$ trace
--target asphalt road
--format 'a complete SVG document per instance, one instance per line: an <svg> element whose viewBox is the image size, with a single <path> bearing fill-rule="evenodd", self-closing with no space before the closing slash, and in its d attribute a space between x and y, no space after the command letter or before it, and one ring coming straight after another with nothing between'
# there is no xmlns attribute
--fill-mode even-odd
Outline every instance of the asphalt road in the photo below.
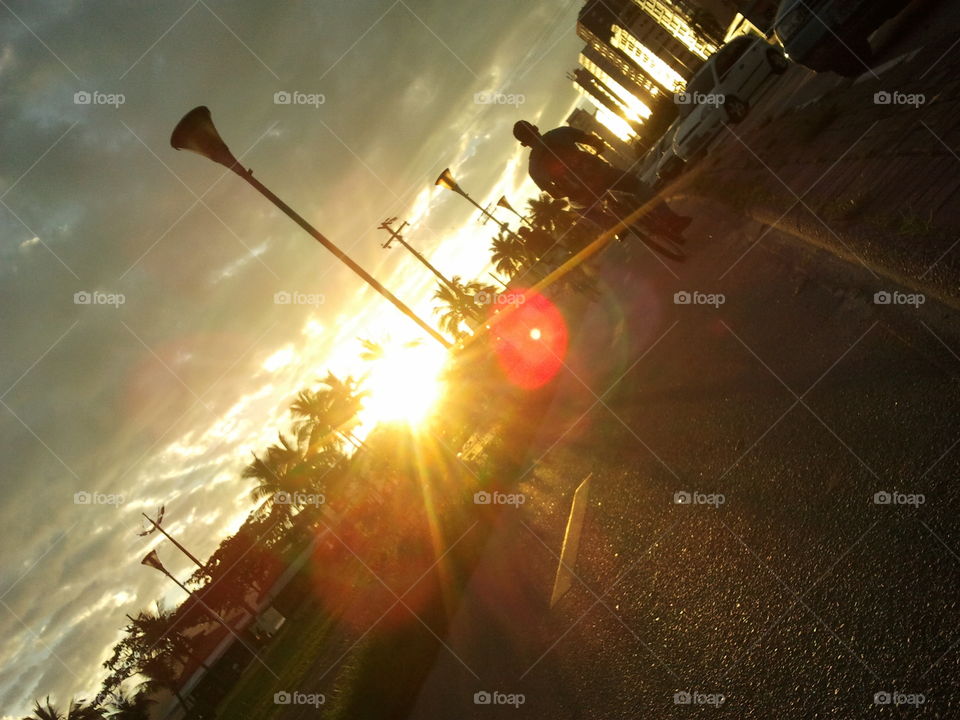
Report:
<svg viewBox="0 0 960 720"><path fill-rule="evenodd" d="M603 296L576 328L551 423L542 429L534 468L520 485L528 500L520 510L505 512L412 717L641 718L718 713L737 718L883 717L892 707L873 704L876 693L923 704L907 709L923 717L960 717L960 604L960 531L958 527L960 318L929 302L919 307L875 305L873 293L884 290L867 271L804 248L772 232L759 246L752 243L765 229L715 206L691 205L684 207L696 215L687 265L663 264L642 248L613 247L602 260ZM572 492L587 473L593 473L593 489L573 588L552 611L547 607ZM474 692L523 693L524 705L475 705ZM675 292L724 295L719 306L674 304ZM709 505L677 505L677 492L699 493ZM876 492L901 493L897 500L919 504L875 504ZM674 703L677 692L690 692L698 706Z"/></svg>

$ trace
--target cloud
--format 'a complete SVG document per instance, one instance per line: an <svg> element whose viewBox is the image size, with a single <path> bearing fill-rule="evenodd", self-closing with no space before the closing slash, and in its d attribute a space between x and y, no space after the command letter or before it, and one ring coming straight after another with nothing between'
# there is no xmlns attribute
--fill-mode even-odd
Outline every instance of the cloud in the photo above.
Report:
<svg viewBox="0 0 960 720"><path fill-rule="evenodd" d="M180 578L192 571L188 560L154 538L136 538L141 513L164 503L183 543L205 558L248 511L249 484L238 476L248 457L288 425L291 395L330 368L342 374L357 371L357 338L420 332L235 175L192 154L171 150L168 133L184 111L208 104L225 139L262 181L419 311L429 316L434 279L400 250L383 251L377 225L391 214L412 219L409 239L451 274L474 276L484 271L492 228L476 226L473 208L431 184L447 164L483 199L505 193L521 201L529 189L509 127L523 113L557 122L574 97L561 63L575 61L577 46L572 24L577 2L558 15L555 2L491 0L480 17L473 5L426 0L387 13L378 3L266 5L249 1L195 8L171 29L187 6L110 1L95 4L37 3L16 11L30 30L11 20L0 27L0 84L5 100L0 126L0 193L9 209L0 205L0 337L0 409L0 516L5 540L0 546L0 668L0 704L19 717L39 695L64 705L71 695L94 695L103 656L129 613L161 597L178 603L180 591L138 561L153 546ZM475 105L473 94L492 87L514 88L527 96L522 108ZM325 94L319 108L273 104L278 89ZM324 294L322 306L277 306L278 290ZM76 505L73 494L79 491L123 494L123 506ZM124 94L117 106L74 103L76 91ZM123 294L123 305L75 304L75 292ZM556 38L562 38L541 63L533 62Z"/></svg>

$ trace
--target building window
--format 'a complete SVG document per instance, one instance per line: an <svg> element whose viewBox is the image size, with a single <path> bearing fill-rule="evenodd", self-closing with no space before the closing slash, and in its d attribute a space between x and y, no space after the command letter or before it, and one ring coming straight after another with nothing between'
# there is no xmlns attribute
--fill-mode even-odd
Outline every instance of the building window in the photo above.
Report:
<svg viewBox="0 0 960 720"><path fill-rule="evenodd" d="M613 32L612 45L621 50L630 57L648 74L669 92L679 92L685 85L684 78L629 32L620 26L614 25Z"/></svg>
<svg viewBox="0 0 960 720"><path fill-rule="evenodd" d="M661 27L692 53L705 60L718 49L716 45L701 38L692 28L681 15L668 5L658 0L634 0L635 3Z"/></svg>
<svg viewBox="0 0 960 720"><path fill-rule="evenodd" d="M623 107L627 116L635 122L641 122L652 114L651 109L630 91L584 55L580 55L580 62L582 66L615 94Z"/></svg>

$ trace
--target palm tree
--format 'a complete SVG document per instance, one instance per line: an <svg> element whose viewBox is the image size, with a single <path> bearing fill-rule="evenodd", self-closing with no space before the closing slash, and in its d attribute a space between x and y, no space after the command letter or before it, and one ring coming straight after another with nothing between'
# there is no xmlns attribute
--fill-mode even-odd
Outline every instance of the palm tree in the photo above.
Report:
<svg viewBox="0 0 960 720"><path fill-rule="evenodd" d="M149 720L149 707L157 701L149 697L148 693L142 690L133 694L123 690L112 695L106 715L110 720Z"/></svg>
<svg viewBox="0 0 960 720"><path fill-rule="evenodd" d="M164 656L159 655L149 659L143 663L140 672L146 679L141 685L142 690L150 693L163 689L171 691L185 711L189 710L187 702L180 692L179 680L179 674L173 667L170 659Z"/></svg>
<svg viewBox="0 0 960 720"><path fill-rule="evenodd" d="M242 477L258 482L251 491L251 497L256 501L267 500L256 511L258 518L270 516L283 527L292 527L293 509L302 510L303 501L299 497L305 494L320 494L329 483L340 481L346 472L346 457L336 444L329 442L329 433L324 435L323 428L297 427L296 437L290 440L283 433L279 433L277 443L270 445L262 455L253 454L253 461L242 470ZM336 410L332 416L338 417Z"/></svg>
<svg viewBox="0 0 960 720"><path fill-rule="evenodd" d="M530 223L536 235L533 247L537 249L537 255L543 255L545 245L551 246L558 244L572 252L577 252L596 237L597 232L591 223L585 222L580 214L572 209L565 200L554 198L548 194L542 193L539 197L528 200ZM548 238L553 241L547 243Z"/></svg>
<svg viewBox="0 0 960 720"><path fill-rule="evenodd" d="M528 214L530 225L543 230L555 237L567 231L574 223L576 216L566 200L553 197L547 193L541 193L538 197L529 199L527 204L529 210Z"/></svg>
<svg viewBox="0 0 960 720"><path fill-rule="evenodd" d="M366 362L375 362L384 358L387 354L388 347L398 347L388 334L380 341L374 341L369 339L357 338L363 347L360 358ZM412 348L417 347L423 344L423 340L419 339L409 340L399 345L404 348Z"/></svg>
<svg viewBox="0 0 960 720"><path fill-rule="evenodd" d="M23 720L103 720L104 715L102 710L81 699L71 699L65 715L50 703L48 695L43 706L37 699L35 702L35 707L32 715L23 718Z"/></svg>
<svg viewBox="0 0 960 720"><path fill-rule="evenodd" d="M262 514L277 512L284 525L289 525L294 507L293 498L299 493L303 493L315 488L314 469L305 450L305 444L297 440L292 441L280 432L277 443L270 445L262 455L253 454L253 461L242 470L242 478L256 480L257 484L251 491L251 497L256 501L267 500L260 508Z"/></svg>
<svg viewBox="0 0 960 720"><path fill-rule="evenodd" d="M141 611L134 617L127 616L131 623L127 626L128 634L141 656L163 655L170 658L189 659L197 663L206 670L211 669L195 652L189 641L176 628L176 610L167 609L161 601L156 601L154 611Z"/></svg>
<svg viewBox="0 0 960 720"><path fill-rule="evenodd" d="M506 231L502 231L492 240L491 251L491 260L494 264L498 273L511 278L530 263L530 259L525 247L516 234Z"/></svg>
<svg viewBox="0 0 960 720"><path fill-rule="evenodd" d="M464 323L472 329L482 323L484 315L483 306L477 301L477 295L484 294L493 295L498 291L493 286L475 281L463 283L458 275L451 278L451 287L439 283L433 297L442 304L434 308L434 313L440 315L440 328L458 340L462 339L468 334L463 328Z"/></svg>
<svg viewBox="0 0 960 720"><path fill-rule="evenodd" d="M361 359L367 362L374 362L381 359L385 356L385 342L378 342L371 340L362 338L358 338L364 350L360 354Z"/></svg>
<svg viewBox="0 0 960 720"><path fill-rule="evenodd" d="M317 390L301 390L291 407L291 411L295 419L294 430L300 442L305 444L309 453L319 452L330 446L333 439L338 436L350 442L356 447L359 443L349 430L349 426L361 409L366 392L359 390L359 382L350 376L342 380L329 371L327 376L320 381L323 387ZM364 342L369 343L368 352L376 352L376 344L369 341Z"/></svg>

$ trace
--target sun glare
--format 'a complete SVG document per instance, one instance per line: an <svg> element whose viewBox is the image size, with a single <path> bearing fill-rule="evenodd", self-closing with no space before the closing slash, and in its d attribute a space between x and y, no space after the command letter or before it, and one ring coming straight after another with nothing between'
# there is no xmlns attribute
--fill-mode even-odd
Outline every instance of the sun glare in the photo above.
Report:
<svg viewBox="0 0 960 720"><path fill-rule="evenodd" d="M391 422L402 421L414 425L421 423L428 415L440 395L442 388L440 373L447 355L446 351L432 344L415 346L395 345L386 348L383 357L374 361L364 386L369 393L360 415L363 425L372 425L378 422Z"/></svg>

